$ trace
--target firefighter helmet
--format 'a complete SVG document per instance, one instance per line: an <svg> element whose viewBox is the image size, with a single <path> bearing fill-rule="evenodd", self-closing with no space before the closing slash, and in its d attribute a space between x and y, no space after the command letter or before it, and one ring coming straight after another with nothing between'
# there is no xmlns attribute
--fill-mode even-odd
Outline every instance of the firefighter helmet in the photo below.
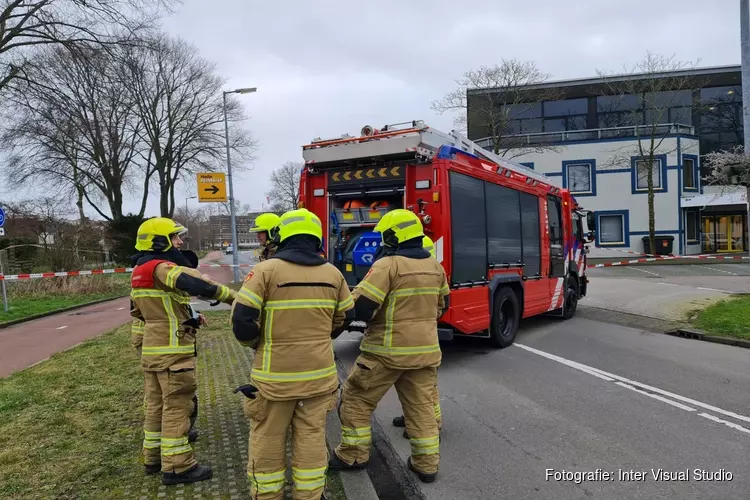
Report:
<svg viewBox="0 0 750 500"><path fill-rule="evenodd" d="M362 201L358 200L349 200L344 203L343 209L347 210L351 210L365 207L365 205Z"/></svg>
<svg viewBox="0 0 750 500"><path fill-rule="evenodd" d="M387 213L378 223L373 230L381 233L384 245L389 246L397 246L403 242L424 236L423 227L421 222L417 215L408 210L402 209L396 209Z"/></svg>
<svg viewBox="0 0 750 500"><path fill-rule="evenodd" d="M281 216L278 228L278 240L280 244L290 237L297 235L307 234L317 238L320 245L322 242L322 224L319 218L314 214L306 209L297 209L285 213Z"/></svg>
<svg viewBox="0 0 750 500"><path fill-rule="evenodd" d="M254 221L254 226L250 228L249 232L268 232L270 241L274 238L275 234L278 230L278 225L280 220L279 216L273 213L265 213L258 216Z"/></svg>
<svg viewBox="0 0 750 500"><path fill-rule="evenodd" d="M164 252L172 248L172 236L176 234L181 235L188 231L185 227L169 218L161 217L156 217L144 221L138 228L135 248L140 251Z"/></svg>
<svg viewBox="0 0 750 500"><path fill-rule="evenodd" d="M432 257L436 257L434 243L431 238L425 235L423 239L423 248L430 253Z"/></svg>

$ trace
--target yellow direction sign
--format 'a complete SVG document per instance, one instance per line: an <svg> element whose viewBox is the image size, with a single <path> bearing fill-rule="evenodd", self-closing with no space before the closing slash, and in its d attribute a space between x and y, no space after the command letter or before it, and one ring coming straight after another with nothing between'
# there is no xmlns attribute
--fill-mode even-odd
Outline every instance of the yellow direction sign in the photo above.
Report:
<svg viewBox="0 0 750 500"><path fill-rule="evenodd" d="M225 173L219 172L211 172L207 173L197 173L198 196L199 202L224 202L228 201L226 185L226 178Z"/></svg>

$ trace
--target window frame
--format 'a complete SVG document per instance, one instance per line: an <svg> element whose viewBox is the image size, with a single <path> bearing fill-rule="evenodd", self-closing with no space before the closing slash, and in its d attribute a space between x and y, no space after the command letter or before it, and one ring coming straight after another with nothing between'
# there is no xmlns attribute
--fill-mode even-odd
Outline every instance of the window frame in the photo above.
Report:
<svg viewBox="0 0 750 500"><path fill-rule="evenodd" d="M700 243L701 233L701 221L700 212L697 210L685 210L685 238L686 244L693 245ZM691 239L688 232L689 227L688 222L690 217L694 217L695 227L694 226L695 233L694 235L695 237Z"/></svg>
<svg viewBox="0 0 750 500"><path fill-rule="evenodd" d="M697 155L683 154L682 157L682 187L684 191L700 191L699 159ZM685 162L687 160L693 162L693 169L692 176L693 186L688 188L685 184L686 177Z"/></svg>
<svg viewBox="0 0 750 500"><path fill-rule="evenodd" d="M581 166L587 166L589 169L589 190L585 191L570 191L571 195L578 196L597 196L596 175L597 174L596 167L596 160L592 159L581 159L579 160L568 160L562 162L562 166L563 188L569 189L568 170L570 167Z"/></svg>
<svg viewBox="0 0 750 500"><path fill-rule="evenodd" d="M659 177L660 187L654 187L654 193L667 193L668 189L667 174L668 170L667 163L667 154L662 154L660 155L654 155L654 162L658 162L659 166ZM648 187L638 188L638 163L643 162L648 160L648 156L631 156L631 188L632 194L648 194Z"/></svg>
<svg viewBox="0 0 750 500"><path fill-rule="evenodd" d="M630 245L629 210L605 210L605 211L596 211L596 246L609 248L616 247L629 247ZM601 217L613 217L618 215L622 220L622 230L623 240L619 242L602 242L601 238L602 234L601 229Z"/></svg>

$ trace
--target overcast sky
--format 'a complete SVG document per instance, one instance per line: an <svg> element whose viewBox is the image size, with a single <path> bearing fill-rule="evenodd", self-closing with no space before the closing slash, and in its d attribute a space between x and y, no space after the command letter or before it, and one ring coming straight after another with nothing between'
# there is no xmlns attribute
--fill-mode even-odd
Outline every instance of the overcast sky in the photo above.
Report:
<svg viewBox="0 0 750 500"><path fill-rule="evenodd" d="M647 50L710 66L740 64L739 5L738 0L580 0L564 2L557 0L514 1L502 0L400 0L385 0L363 3L339 0L255 2L244 0L185 0L179 12L164 21L165 30L196 45L203 56L217 62L219 74L229 80L227 88L258 86L258 93L239 96L251 118L245 124L260 145L253 170L235 178L235 197L260 211L271 171L286 161L301 161L301 146L314 137L357 133L365 123L375 126L418 119L449 132L453 117L435 115L429 104L455 87L455 81L464 71L510 58L535 61L540 69L558 79L596 76L596 69L617 71L640 60ZM157 215L158 200L152 196L147 215ZM195 192L180 192L179 203ZM126 210L136 210L138 202L126 203ZM197 200L190 200L191 207L198 207Z"/></svg>

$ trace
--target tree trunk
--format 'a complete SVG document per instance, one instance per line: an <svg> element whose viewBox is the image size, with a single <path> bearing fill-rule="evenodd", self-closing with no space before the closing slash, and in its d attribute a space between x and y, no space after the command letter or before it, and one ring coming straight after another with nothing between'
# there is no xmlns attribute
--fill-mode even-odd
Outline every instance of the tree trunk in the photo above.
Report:
<svg viewBox="0 0 750 500"><path fill-rule="evenodd" d="M653 156L650 156L648 161L647 172L648 200L649 233L650 254L656 254L655 237L655 222L654 199L655 197L653 181Z"/></svg>

